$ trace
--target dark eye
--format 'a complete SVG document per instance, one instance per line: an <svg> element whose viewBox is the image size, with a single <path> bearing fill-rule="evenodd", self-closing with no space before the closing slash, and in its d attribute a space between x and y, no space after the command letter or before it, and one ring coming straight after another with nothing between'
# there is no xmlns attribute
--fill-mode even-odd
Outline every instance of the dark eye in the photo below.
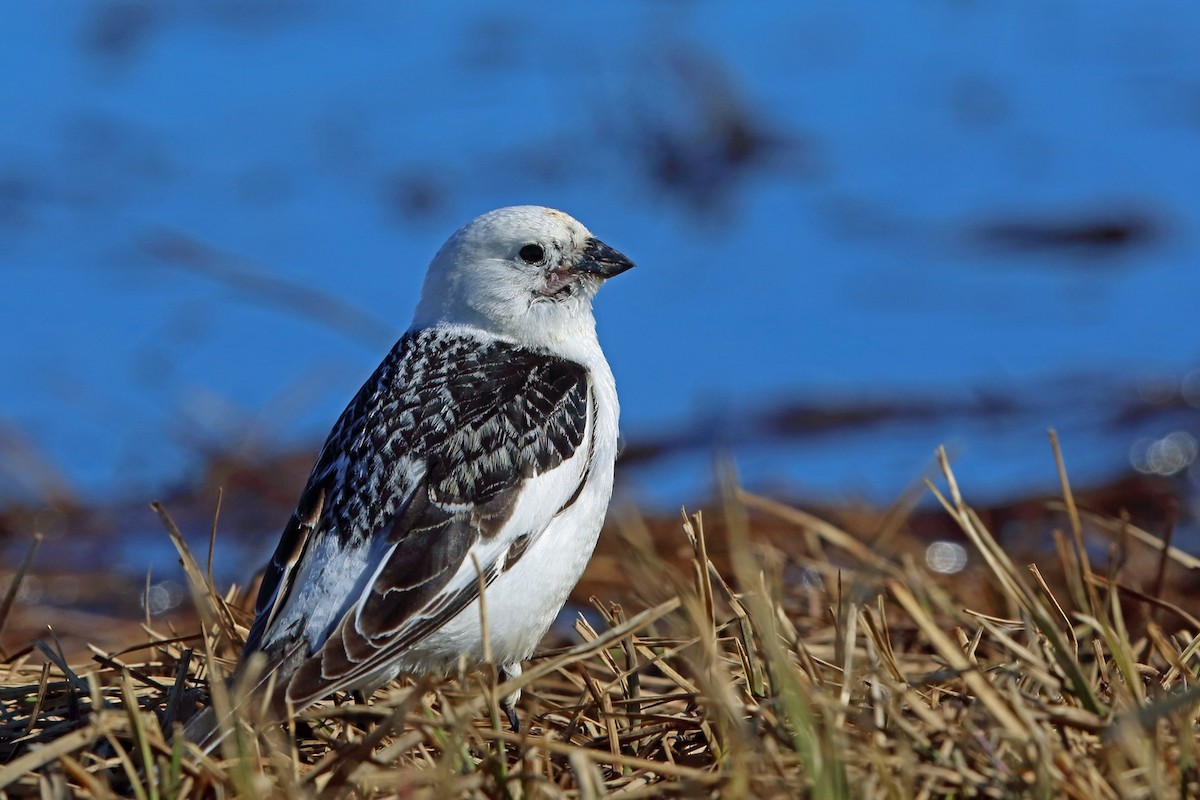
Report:
<svg viewBox="0 0 1200 800"><path fill-rule="evenodd" d="M540 245L534 244L527 244L521 248L518 254L522 260L529 264L534 265L539 264L544 260L545 256L544 250Z"/></svg>

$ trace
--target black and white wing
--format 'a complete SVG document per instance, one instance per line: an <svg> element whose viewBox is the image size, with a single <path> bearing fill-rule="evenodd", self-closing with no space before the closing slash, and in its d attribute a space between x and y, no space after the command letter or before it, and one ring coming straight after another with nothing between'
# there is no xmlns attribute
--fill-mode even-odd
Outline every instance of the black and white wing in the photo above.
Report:
<svg viewBox="0 0 1200 800"><path fill-rule="evenodd" d="M287 698L299 707L369 676L478 598L478 580L463 580L460 570L473 547L490 557L478 566L488 582L517 559L557 513L574 501L587 477L588 456L571 460L585 443L594 409L588 371L578 363L502 341L481 339L453 331L426 329L405 335L343 413L329 437L263 579L245 655L261 650L287 689ZM571 474L556 482L553 502L536 529L505 532L506 546L475 548L498 538L528 482L570 462Z"/></svg>

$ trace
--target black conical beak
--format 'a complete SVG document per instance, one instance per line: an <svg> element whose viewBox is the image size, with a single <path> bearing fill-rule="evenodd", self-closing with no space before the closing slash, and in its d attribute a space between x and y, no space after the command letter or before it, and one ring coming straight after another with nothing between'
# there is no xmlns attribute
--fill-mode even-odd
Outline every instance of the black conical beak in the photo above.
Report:
<svg viewBox="0 0 1200 800"><path fill-rule="evenodd" d="M591 237L586 240L581 261L575 267L576 271L595 275L604 279L610 278L634 267L634 262L618 251L596 239Z"/></svg>

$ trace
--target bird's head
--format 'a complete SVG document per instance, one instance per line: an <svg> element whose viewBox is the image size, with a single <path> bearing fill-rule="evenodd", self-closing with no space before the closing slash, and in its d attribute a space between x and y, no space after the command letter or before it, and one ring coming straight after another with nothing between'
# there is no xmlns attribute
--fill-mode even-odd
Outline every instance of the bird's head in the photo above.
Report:
<svg viewBox="0 0 1200 800"><path fill-rule="evenodd" d="M590 303L603 281L632 267L634 262L595 238L581 223L561 211L537 206L516 206L498 209L479 216L457 231L440 249L428 269L414 324L421 327L442 322L470 324L503 335L536 343L576 336L580 330L595 330Z"/></svg>

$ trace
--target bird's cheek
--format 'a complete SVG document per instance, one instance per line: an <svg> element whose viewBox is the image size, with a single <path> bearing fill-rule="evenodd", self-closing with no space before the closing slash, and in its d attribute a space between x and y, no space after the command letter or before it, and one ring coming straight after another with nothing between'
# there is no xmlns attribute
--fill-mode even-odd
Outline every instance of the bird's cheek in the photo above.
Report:
<svg viewBox="0 0 1200 800"><path fill-rule="evenodd" d="M568 287L573 283L573 276L570 272L554 270L546 274L544 293L548 295L554 295L562 291Z"/></svg>

